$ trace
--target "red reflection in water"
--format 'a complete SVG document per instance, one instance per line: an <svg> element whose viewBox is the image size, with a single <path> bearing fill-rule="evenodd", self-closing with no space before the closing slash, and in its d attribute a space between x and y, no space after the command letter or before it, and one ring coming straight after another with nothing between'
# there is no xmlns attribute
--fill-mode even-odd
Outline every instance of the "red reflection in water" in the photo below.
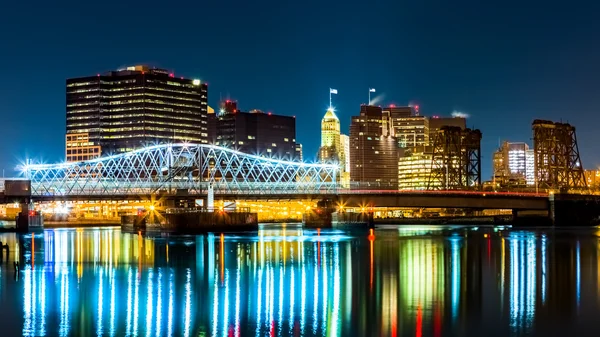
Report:
<svg viewBox="0 0 600 337"><path fill-rule="evenodd" d="M436 307L434 313L434 324L433 328L434 334L433 332L434 337L440 337L441 335L441 315L439 305L436 305Z"/></svg>
<svg viewBox="0 0 600 337"><path fill-rule="evenodd" d="M420 303L417 308L416 323L416 337L421 337L422 335L422 311Z"/></svg>
<svg viewBox="0 0 600 337"><path fill-rule="evenodd" d="M373 229L370 229L368 239L370 243L370 290L372 290L373 286L373 268L374 251L373 253L375 236L373 233Z"/></svg>

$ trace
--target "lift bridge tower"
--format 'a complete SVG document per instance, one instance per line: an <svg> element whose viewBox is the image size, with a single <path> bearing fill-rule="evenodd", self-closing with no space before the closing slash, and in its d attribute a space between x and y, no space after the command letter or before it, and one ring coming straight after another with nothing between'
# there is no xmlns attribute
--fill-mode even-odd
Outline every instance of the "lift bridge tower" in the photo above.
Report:
<svg viewBox="0 0 600 337"><path fill-rule="evenodd" d="M587 188L584 172L579 153L576 134L575 127L567 123L554 122L543 120L534 120L532 124L533 135L536 188L564 191L571 190L581 190Z"/></svg>
<svg viewBox="0 0 600 337"><path fill-rule="evenodd" d="M454 126L444 126L436 133L432 142L433 148L430 175L427 188L429 190L477 190L481 189L481 149L480 145L482 134L479 130L465 129Z"/></svg>

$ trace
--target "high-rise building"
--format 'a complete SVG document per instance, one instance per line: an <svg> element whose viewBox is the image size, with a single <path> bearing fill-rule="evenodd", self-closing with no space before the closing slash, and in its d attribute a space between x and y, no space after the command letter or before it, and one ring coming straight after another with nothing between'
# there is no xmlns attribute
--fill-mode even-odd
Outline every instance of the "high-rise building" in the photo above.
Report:
<svg viewBox="0 0 600 337"><path fill-rule="evenodd" d="M340 122L333 109L329 108L326 112L321 123L321 145L319 151L319 162L334 162L343 164L342 161L343 150L341 146L340 137Z"/></svg>
<svg viewBox="0 0 600 337"><path fill-rule="evenodd" d="M429 120L427 117L418 115L414 107L408 106L398 106L393 105L382 108L383 121L382 126L384 135L389 135L396 138L400 147L404 148L429 145Z"/></svg>
<svg viewBox="0 0 600 337"><path fill-rule="evenodd" d="M398 189L398 148L396 138L390 135L384 135L383 128L383 116L381 107L362 105L358 116L353 116L351 121L350 132L350 180L353 188Z"/></svg>
<svg viewBox="0 0 600 337"><path fill-rule="evenodd" d="M207 123L208 143L213 145L216 141L216 125L217 115L212 107L208 106L207 113Z"/></svg>
<svg viewBox="0 0 600 337"><path fill-rule="evenodd" d="M302 147L296 143L296 136L295 117L277 115L256 110L249 112L238 111L237 106L233 109L231 103L228 108L222 109L216 121L216 138L215 145L231 148L241 152L262 156L287 160L297 160L301 157Z"/></svg>
<svg viewBox="0 0 600 337"><path fill-rule="evenodd" d="M524 187L527 185L532 186L535 184L534 155L533 150L530 150L528 144L521 142L511 142L505 141L499 149L494 153L493 158L494 175L493 177L496 184L502 187Z"/></svg>
<svg viewBox="0 0 600 337"><path fill-rule="evenodd" d="M66 134L88 134L90 142L100 146L103 153L123 153L149 144L179 142L208 143L207 109L207 84L195 79L177 77L169 71L143 66L135 66L92 76L68 79L66 83Z"/></svg>
<svg viewBox="0 0 600 337"><path fill-rule="evenodd" d="M89 140L89 135L86 133L80 133L74 134L66 134L66 162L78 162L85 161L93 159L100 157L101 153L101 147L95 144Z"/></svg>
<svg viewBox="0 0 600 337"><path fill-rule="evenodd" d="M443 117L435 116L430 118L429 119L428 124L429 132L429 136L430 142L434 137L441 129L441 128L445 126L452 127L458 127L461 129L466 129L466 118L462 117Z"/></svg>

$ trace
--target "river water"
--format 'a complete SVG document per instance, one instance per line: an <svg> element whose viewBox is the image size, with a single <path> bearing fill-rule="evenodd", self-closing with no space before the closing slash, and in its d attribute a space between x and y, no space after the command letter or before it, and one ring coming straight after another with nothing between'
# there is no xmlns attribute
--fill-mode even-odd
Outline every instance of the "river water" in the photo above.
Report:
<svg viewBox="0 0 600 337"><path fill-rule="evenodd" d="M47 230L36 235L0 234L0 240L11 248L0 268L0 327L2 336L416 336L600 336L600 231L596 229L551 229L521 230L487 227L472 228L462 227L383 226L373 231L304 230L296 226L268 225L257 232L190 236L144 235L140 233L123 233L115 228ZM19 272L15 272L14 261L19 261Z"/></svg>

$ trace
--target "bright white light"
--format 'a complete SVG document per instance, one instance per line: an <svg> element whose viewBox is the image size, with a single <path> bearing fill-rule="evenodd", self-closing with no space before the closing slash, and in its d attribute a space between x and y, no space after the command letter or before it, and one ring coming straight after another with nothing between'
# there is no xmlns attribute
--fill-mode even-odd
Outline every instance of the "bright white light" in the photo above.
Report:
<svg viewBox="0 0 600 337"><path fill-rule="evenodd" d="M199 83L201 83L199 79L194 79L192 83L197 86L201 84Z"/></svg>

